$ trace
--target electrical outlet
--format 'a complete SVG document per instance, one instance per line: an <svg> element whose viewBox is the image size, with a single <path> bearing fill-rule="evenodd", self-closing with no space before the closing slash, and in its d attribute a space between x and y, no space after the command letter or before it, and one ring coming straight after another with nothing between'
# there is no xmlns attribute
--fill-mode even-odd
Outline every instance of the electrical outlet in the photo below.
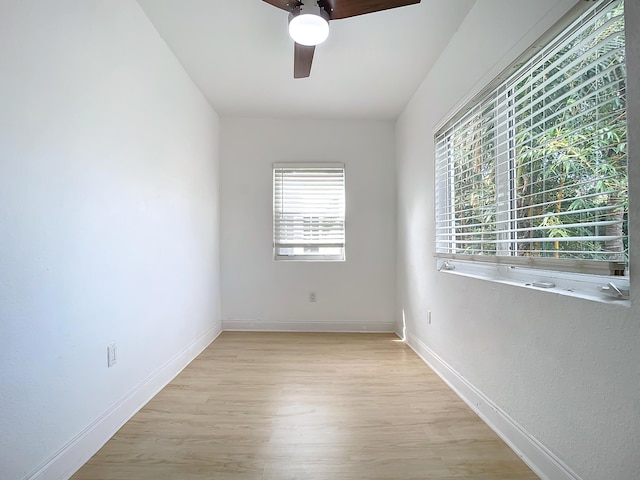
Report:
<svg viewBox="0 0 640 480"><path fill-rule="evenodd" d="M117 358L116 345L115 343L108 346L107 347L107 364L108 368L109 368L113 366L117 363Z"/></svg>
<svg viewBox="0 0 640 480"><path fill-rule="evenodd" d="M430 325L432 322L432 317L431 310L428 310L427 312L427 316L428 324Z"/></svg>
<svg viewBox="0 0 640 480"><path fill-rule="evenodd" d="M309 302L315 302L317 301L316 292L313 292L313 291L309 293Z"/></svg>

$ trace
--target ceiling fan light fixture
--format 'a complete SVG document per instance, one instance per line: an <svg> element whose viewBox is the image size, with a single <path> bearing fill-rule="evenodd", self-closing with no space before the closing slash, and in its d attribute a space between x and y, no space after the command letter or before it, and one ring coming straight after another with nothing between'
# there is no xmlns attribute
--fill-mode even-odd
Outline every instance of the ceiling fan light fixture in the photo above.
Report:
<svg viewBox="0 0 640 480"><path fill-rule="evenodd" d="M322 43L328 38L329 32L329 16L325 10L317 6L310 6L302 5L289 14L289 33L292 39L298 44L308 46L314 46Z"/></svg>

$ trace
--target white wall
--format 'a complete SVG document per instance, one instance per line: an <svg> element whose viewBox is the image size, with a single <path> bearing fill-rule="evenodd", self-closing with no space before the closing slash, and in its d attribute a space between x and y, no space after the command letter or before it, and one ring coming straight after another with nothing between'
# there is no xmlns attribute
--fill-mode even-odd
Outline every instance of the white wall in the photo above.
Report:
<svg viewBox="0 0 640 480"><path fill-rule="evenodd" d="M394 326L395 294L395 226L394 127L392 122L224 118L221 122L221 175L224 181L221 187L221 237L222 315L225 328L305 330L392 330ZM344 163L346 179L346 262L277 262L273 260L272 241L272 162L327 161ZM312 290L317 293L317 302L309 303L308 296Z"/></svg>
<svg viewBox="0 0 640 480"><path fill-rule="evenodd" d="M86 440L84 434L98 435L90 428L102 426L107 434L124 418L215 335L220 326L218 257L218 118L134 1L91 0L0 0L0 433L0 478L10 480L26 478L58 478L81 459L74 442ZM117 342L118 363L109 370L106 364L106 345ZM76 458L62 466L58 460L72 449Z"/></svg>
<svg viewBox="0 0 640 480"><path fill-rule="evenodd" d="M488 399L518 425L550 451L567 469L565 479L574 474L585 480L638 478L640 435L640 283L634 274L630 307L617 306L436 272L434 259L433 136L436 127L461 101L487 83L577 1L479 0L402 115L397 125L398 237L398 317L404 312L409 339L459 374L468 392L479 391L479 398ZM628 100L629 104L631 202L639 202L640 106L640 4L635 1L627 1L627 28L630 40ZM640 214L636 204L631 214L632 273L640 270ZM432 325L426 324L427 309L432 311Z"/></svg>

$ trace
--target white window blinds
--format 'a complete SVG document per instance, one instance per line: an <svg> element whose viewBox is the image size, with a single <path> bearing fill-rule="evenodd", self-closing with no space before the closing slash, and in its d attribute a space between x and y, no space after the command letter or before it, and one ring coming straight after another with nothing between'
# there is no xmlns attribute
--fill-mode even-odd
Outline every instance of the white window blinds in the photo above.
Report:
<svg viewBox="0 0 640 480"><path fill-rule="evenodd" d="M274 253L275 259L343 260L345 240L345 173L344 166L340 164L297 165L289 164L273 164L273 233Z"/></svg>
<svg viewBox="0 0 640 480"><path fill-rule="evenodd" d="M528 266L577 272L623 275L628 256L627 227L627 177L626 76L623 1L599 1L525 62L507 79L470 104L436 135L436 256Z"/></svg>

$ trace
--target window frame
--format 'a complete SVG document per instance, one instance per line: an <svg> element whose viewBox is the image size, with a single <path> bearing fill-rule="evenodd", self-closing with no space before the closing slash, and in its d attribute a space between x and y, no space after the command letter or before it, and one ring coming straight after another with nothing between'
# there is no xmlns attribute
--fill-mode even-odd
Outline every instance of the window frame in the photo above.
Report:
<svg viewBox="0 0 640 480"><path fill-rule="evenodd" d="M332 162L277 162L272 165L272 190L273 194L272 211L272 238L273 260L278 261L303 261L326 262L341 262L346 260L346 171L344 163ZM341 242L334 239L328 239L326 243L314 242L293 244L289 247L278 238L279 226L283 213L279 213L279 207L283 208L277 197L278 188L277 183L278 169L302 171L307 170L323 170L330 171L341 170L341 193L337 208L333 213L337 213L341 218ZM323 216L322 212L309 211L304 213L300 212L297 216L303 216L305 224L307 216L310 222L319 222ZM340 249L340 253L322 253L314 254L310 252L305 253L304 250L311 249ZM279 251L286 248L297 249L303 249L303 252L283 254Z"/></svg>
<svg viewBox="0 0 640 480"><path fill-rule="evenodd" d="M613 281L624 291L629 291L629 267L616 261L609 262L604 270L602 261L552 259L546 262L544 258L525 257L502 255L497 249L495 255L471 255L440 252L439 243L456 241L452 232L444 240L437 235L443 231L436 226L436 233L434 254L438 271L451 272L507 283L530 286L543 283L555 285L547 288L556 292L560 290L571 295L602 299L602 287ZM536 56L540 50L562 39L569 27L582 17L586 21L616 0L609 0L595 6L587 2L580 2L509 66L484 88L461 103L461 107L437 126L434 132L435 178L434 192L435 218L437 224L439 215L443 213L439 208L439 195L449 195L452 189L448 184L454 181L455 176L452 172L452 162L448 162L445 181L438 178L438 144L442 142L442 136L462 119L475 109L482 109L490 94L500 95L509 96L508 90L514 86L513 76L519 73L521 67ZM509 190L513 190L512 179L500 181L499 175L511 176L510 172L496 172L496 189ZM506 126L505 130L496 132L494 136L513 135L512 126ZM509 146L503 152L495 153L496 157L513 154L513 147ZM501 198L503 203L515 202L509 191L507 196ZM446 227L450 232L453 227L452 223ZM450 150L445 140L445 149ZM512 208L508 206L503 212ZM495 244L501 245L498 239Z"/></svg>

